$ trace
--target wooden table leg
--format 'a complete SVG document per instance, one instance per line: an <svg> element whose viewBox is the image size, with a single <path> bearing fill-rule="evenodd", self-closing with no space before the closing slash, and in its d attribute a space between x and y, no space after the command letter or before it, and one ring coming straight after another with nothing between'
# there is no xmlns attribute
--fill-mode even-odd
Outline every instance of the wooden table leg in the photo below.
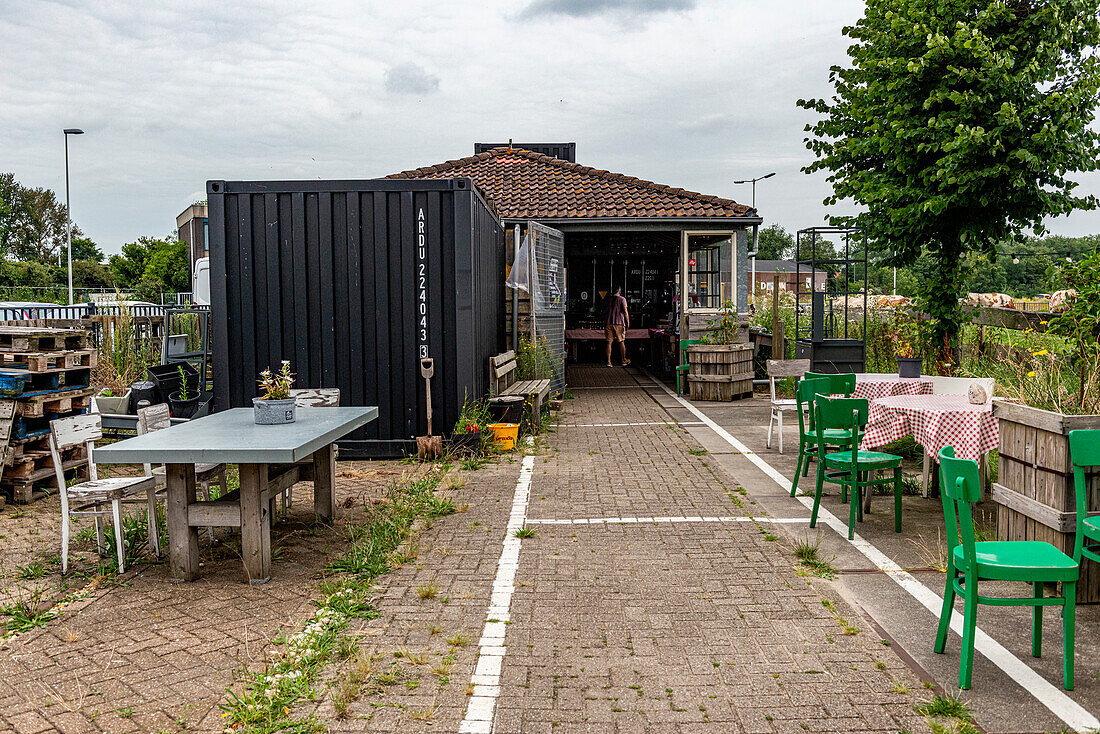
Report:
<svg viewBox="0 0 1100 734"><path fill-rule="evenodd" d="M188 506L196 501L196 484L194 464L167 464L166 469L166 492L167 498L166 509L169 538L170 568L170 577L172 581L181 582L194 580L198 576L199 562L198 536L197 529L188 525Z"/></svg>
<svg viewBox="0 0 1100 734"><path fill-rule="evenodd" d="M270 579L271 554L270 539L271 517L271 503L262 501L262 496L268 484L268 464L263 464L239 464L240 489L242 556L249 582L254 584L265 583Z"/></svg>
<svg viewBox="0 0 1100 734"><path fill-rule="evenodd" d="M330 522L334 520L336 512L334 484L335 472L335 444L329 444L313 453L315 514Z"/></svg>

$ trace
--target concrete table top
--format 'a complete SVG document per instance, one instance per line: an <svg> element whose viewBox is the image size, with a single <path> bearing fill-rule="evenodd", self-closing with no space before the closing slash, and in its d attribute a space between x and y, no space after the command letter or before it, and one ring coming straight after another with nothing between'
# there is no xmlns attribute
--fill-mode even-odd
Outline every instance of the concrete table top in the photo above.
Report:
<svg viewBox="0 0 1100 734"><path fill-rule="evenodd" d="M93 457L96 463L163 463L167 464L222 463L244 464L293 463L310 456L313 452L377 418L378 407L332 407L318 408L298 407L296 411L296 422L283 425L256 425L251 408L232 409L171 426L166 429L128 439L94 450Z"/></svg>

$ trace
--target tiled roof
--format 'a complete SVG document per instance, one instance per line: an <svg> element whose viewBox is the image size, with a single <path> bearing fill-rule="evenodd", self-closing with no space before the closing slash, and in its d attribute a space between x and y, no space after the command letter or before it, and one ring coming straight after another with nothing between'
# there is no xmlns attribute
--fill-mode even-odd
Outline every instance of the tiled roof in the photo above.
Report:
<svg viewBox="0 0 1100 734"><path fill-rule="evenodd" d="M494 204L501 218L563 219L568 218L695 217L731 218L751 215L751 208L731 200L671 187L554 158L526 150L501 147L461 159L401 172L387 177L405 179L470 177Z"/></svg>

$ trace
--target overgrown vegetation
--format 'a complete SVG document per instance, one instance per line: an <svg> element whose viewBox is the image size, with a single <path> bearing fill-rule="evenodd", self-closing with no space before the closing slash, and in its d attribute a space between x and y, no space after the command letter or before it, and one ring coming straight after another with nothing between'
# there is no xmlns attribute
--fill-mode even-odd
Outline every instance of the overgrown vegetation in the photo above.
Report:
<svg viewBox="0 0 1100 734"><path fill-rule="evenodd" d="M258 734L322 731L325 727L314 717L295 718L292 709L297 702L313 696L321 672L339 653L347 659L350 644L342 632L353 618L370 618L377 615L371 603L371 581L416 556L415 549L402 547L415 532L418 524L457 511L454 502L436 493L443 471L433 470L410 480L392 484L386 492L385 500L365 523L347 527L349 548L326 568L327 572L334 575L321 584L325 597L317 603L319 609L306 623L302 631L280 641L284 647L281 655L261 671L247 675L241 693L230 690L222 708L230 729ZM360 682L371 674L372 667L368 658L359 658L364 661L358 668ZM346 711L347 697L342 702Z"/></svg>
<svg viewBox="0 0 1100 734"><path fill-rule="evenodd" d="M528 336L521 336L518 349L516 353L516 365L517 379L521 380L542 379L552 379L554 372L554 362L553 355L544 338L537 338L533 344Z"/></svg>
<svg viewBox="0 0 1100 734"><path fill-rule="evenodd" d="M123 303L118 304L118 315L104 322L97 363L93 371L93 383L107 389L113 396L121 396L136 381L144 379L147 367L158 362L158 356L154 347L143 339L138 338L131 309Z"/></svg>

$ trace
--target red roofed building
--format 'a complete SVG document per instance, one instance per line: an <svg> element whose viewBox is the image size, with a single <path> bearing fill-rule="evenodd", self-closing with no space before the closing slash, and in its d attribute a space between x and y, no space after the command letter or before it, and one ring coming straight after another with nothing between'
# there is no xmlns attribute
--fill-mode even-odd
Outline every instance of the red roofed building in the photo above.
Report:
<svg viewBox="0 0 1100 734"><path fill-rule="evenodd" d="M492 204L507 227L508 263L513 262L514 250L528 230L535 230L538 280L556 287L565 284L561 299L567 332L577 334L586 328L603 329L601 308L608 293L621 286L632 311L632 327L653 328L684 326L678 306L680 291L688 291L688 313L703 316L730 302L743 312L747 309L748 250L753 230L763 222L755 210L732 200L669 186L548 156L539 149L574 156L575 143L492 147L478 143L475 155L393 174L390 178L470 178ZM508 322L512 339L530 327L526 296L510 291L512 308L521 318ZM530 223L558 231L564 241L562 263L551 262L537 244L557 237Z"/></svg>

